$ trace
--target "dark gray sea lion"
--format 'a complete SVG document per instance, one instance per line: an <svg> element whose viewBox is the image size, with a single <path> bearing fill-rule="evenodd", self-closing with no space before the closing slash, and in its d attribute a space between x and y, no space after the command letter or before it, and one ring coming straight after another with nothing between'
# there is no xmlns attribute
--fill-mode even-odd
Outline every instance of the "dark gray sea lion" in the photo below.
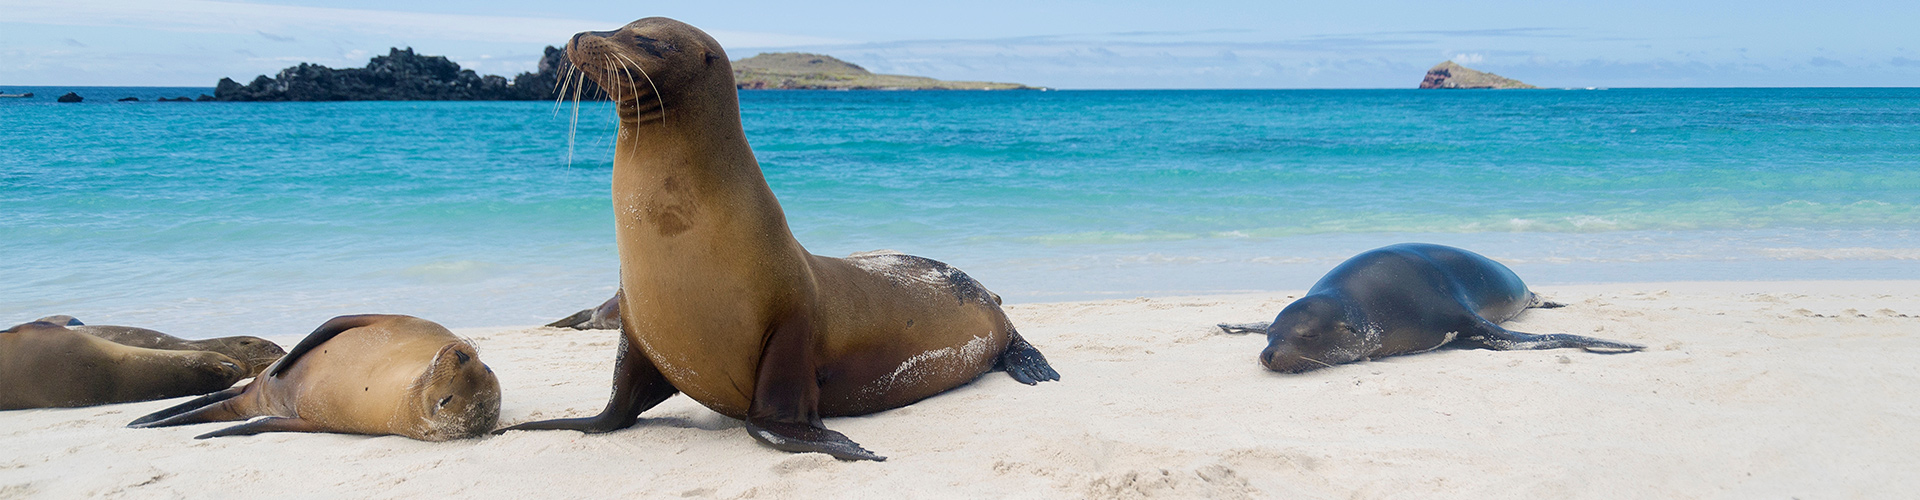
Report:
<svg viewBox="0 0 1920 500"><path fill-rule="evenodd" d="M241 361L249 376L256 376L269 365L285 354L284 349L274 342L259 337L245 336L224 337L200 340L188 340L150 329L122 326L100 325L86 325L71 316L57 315L43 318L37 321L66 325L70 330L130 346L166 350L210 351L220 353Z"/></svg>
<svg viewBox="0 0 1920 500"><path fill-rule="evenodd" d="M545 326L549 327L568 328L579 330L614 330L621 329L621 324L619 304L622 300L623 295L617 291L614 296L595 308L586 309Z"/></svg>
<svg viewBox="0 0 1920 500"><path fill-rule="evenodd" d="M387 315L338 316L322 325L264 373L246 386L211 394L133 421L130 427L159 427L268 417L197 436L203 438L276 432L324 432L404 436L416 439L438 441L481 435L494 427L500 406L500 386L491 369L479 361L474 347L436 323L411 316Z"/></svg>
<svg viewBox="0 0 1920 500"><path fill-rule="evenodd" d="M1429 351L1448 344L1502 350L1578 348L1606 351L1637 351L1643 346L1569 334L1531 334L1511 331L1498 326L1530 307L1560 307L1556 304L1542 303L1506 266L1469 251L1440 245L1409 243L1375 249L1350 258L1321 279L1303 297L1284 308L1271 324L1218 325L1231 334L1264 329L1270 342L1259 358L1268 369L1281 372L1296 373L1363 359Z"/></svg>
<svg viewBox="0 0 1920 500"><path fill-rule="evenodd" d="M57 407L74 407L160 399L209 393L226 389L246 376L240 362L227 356L213 352L160 350L128 346L72 331L59 323L31 322L0 331L0 410Z"/></svg>
<svg viewBox="0 0 1920 500"><path fill-rule="evenodd" d="M812 255L795 240L744 136L729 58L717 42L697 28L666 18L647 18L613 31L578 33L567 47L569 60L615 99L619 118L612 187L621 272L623 342L611 401L598 416L521 424L507 429L568 429L599 433L634 425L640 413L679 391L723 415L744 420L749 434L777 450L826 453L842 459L883 459L822 424L822 417L865 414L903 406L966 383L991 370L1003 370L1027 385L1059 377L1038 351L1019 336L991 293L963 272L931 259L891 253L865 254L843 259Z"/></svg>

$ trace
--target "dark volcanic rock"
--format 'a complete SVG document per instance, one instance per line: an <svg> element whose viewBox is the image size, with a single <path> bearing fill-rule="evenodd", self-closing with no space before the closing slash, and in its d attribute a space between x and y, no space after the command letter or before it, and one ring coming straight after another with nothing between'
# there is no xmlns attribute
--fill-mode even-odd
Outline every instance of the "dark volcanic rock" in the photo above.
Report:
<svg viewBox="0 0 1920 500"><path fill-rule="evenodd" d="M1497 75L1467 68L1450 61L1445 61L1431 68L1418 88L1423 89L1534 89L1538 87Z"/></svg>
<svg viewBox="0 0 1920 500"><path fill-rule="evenodd" d="M512 79L492 75L482 76L461 67L443 56L424 56L415 54L411 49L393 48L388 55L375 57L363 68L336 69L305 63L284 69L271 78L261 74L245 86L225 77L217 83L213 99L221 101L343 101L366 100L543 100L556 98L555 89L566 68L563 50L548 46L536 73L524 73ZM599 96L597 86L581 96Z"/></svg>
<svg viewBox="0 0 1920 500"><path fill-rule="evenodd" d="M81 102L85 99L73 92L70 92L58 97L56 102L65 103L76 103Z"/></svg>
<svg viewBox="0 0 1920 500"><path fill-rule="evenodd" d="M201 94L194 100L202 102L207 101L214 101L215 99L213 96L205 94Z"/></svg>
<svg viewBox="0 0 1920 500"><path fill-rule="evenodd" d="M127 97L116 100L119 102L135 102L139 101L139 98L135 97Z"/></svg>
<svg viewBox="0 0 1920 500"><path fill-rule="evenodd" d="M162 102L192 102L194 99L183 96L179 96L181 97L169 98L163 97L156 100Z"/></svg>

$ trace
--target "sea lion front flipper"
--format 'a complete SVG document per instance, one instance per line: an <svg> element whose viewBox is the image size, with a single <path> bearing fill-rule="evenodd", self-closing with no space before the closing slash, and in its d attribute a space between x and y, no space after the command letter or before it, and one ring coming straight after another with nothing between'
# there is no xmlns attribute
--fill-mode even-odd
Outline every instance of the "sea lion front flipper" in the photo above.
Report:
<svg viewBox="0 0 1920 500"><path fill-rule="evenodd" d="M546 420L524 423L493 431L498 434L513 430L574 430L586 433L602 433L627 428L637 423L639 414L679 392L651 363L647 355L628 341L626 335L621 335L620 350L616 360L616 371L613 378L613 393L607 405L600 414L590 417Z"/></svg>
<svg viewBox="0 0 1920 500"><path fill-rule="evenodd" d="M265 371L262 376L278 376L287 370L304 355L339 334L351 329L370 325L388 319L398 317L391 315L369 314L340 316L330 319L301 341Z"/></svg>
<svg viewBox="0 0 1920 500"><path fill-rule="evenodd" d="M167 420L173 420L174 417L210 406L231 399L244 391L245 386L227 389L198 397L174 406L149 414L129 423L126 427L135 428L160 427L217 421L233 420L237 418L229 418L218 420L209 420L181 421L166 423L158 423Z"/></svg>
<svg viewBox="0 0 1920 500"><path fill-rule="evenodd" d="M216 437L244 435L252 435L270 432L326 432L323 428L316 423L296 417L269 417L196 436L195 439L206 439Z"/></svg>
<svg viewBox="0 0 1920 500"><path fill-rule="evenodd" d="M1028 385L1035 385L1041 381L1060 381L1060 375L1047 361L1041 353L1016 332L1011 332L1008 346L996 360L993 370L1005 371L1018 382Z"/></svg>
<svg viewBox="0 0 1920 500"><path fill-rule="evenodd" d="M746 430L756 439L776 449L792 452L812 452L825 453L843 460L863 460L884 461L885 458L865 449L841 433L824 428L818 411L819 385L816 365L811 351L812 331L810 319L803 315L798 315L778 324L766 342L758 368L753 396L746 419Z"/></svg>
<svg viewBox="0 0 1920 500"><path fill-rule="evenodd" d="M1255 333L1264 334L1272 323L1269 322L1258 322L1254 323L1240 323L1236 324L1220 323L1215 325L1226 334L1253 334Z"/></svg>
<svg viewBox="0 0 1920 500"><path fill-rule="evenodd" d="M1535 350L1565 348L1579 348L1592 352L1630 352L1643 350L1645 346L1571 334L1532 334L1508 330L1481 319L1478 332L1467 336L1464 340L1474 341L1488 348L1496 350Z"/></svg>

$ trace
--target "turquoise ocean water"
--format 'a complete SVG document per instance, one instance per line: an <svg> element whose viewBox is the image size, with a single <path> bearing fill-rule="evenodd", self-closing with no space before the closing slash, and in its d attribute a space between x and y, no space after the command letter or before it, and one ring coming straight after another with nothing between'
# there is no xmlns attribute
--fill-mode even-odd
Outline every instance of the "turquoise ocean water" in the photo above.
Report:
<svg viewBox="0 0 1920 500"><path fill-rule="evenodd" d="M1532 284L1702 280L1920 279L1920 89L1619 89L1515 92L1378 90L955 92L744 92L741 105L747 134L800 242L825 256L888 248L940 259L967 271L1013 302L1302 289L1354 252L1397 242L1424 241L1467 247L1507 263ZM210 93L210 89L81 88L86 104L53 104L68 89L0 87L5 93L36 92L34 99L0 99L0 323L65 313L93 323L147 326L189 337L235 334L299 335L334 315L375 312L415 314L455 327L538 324L596 304L614 292L617 263L608 186L614 121L609 103L583 103L569 154L570 106L528 102L156 103L153 97Z"/></svg>

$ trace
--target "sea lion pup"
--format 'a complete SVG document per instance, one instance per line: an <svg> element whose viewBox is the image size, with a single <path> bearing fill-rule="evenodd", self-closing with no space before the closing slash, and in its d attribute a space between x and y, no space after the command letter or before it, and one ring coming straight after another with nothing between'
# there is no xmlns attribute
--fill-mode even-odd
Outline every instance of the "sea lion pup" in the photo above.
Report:
<svg viewBox="0 0 1920 500"><path fill-rule="evenodd" d="M614 296L595 308L586 309L544 326L560 328L572 328L578 330L616 330L621 328L621 322L619 310L619 304L622 300L623 295L617 291Z"/></svg>
<svg viewBox="0 0 1920 500"><path fill-rule="evenodd" d="M500 386L491 369L477 359L475 348L436 323L411 316L389 315L338 316L319 327L254 381L245 386L212 394L136 419L128 427L158 427L268 417L201 435L196 439L270 432L325 432L404 436L421 440L436 441L475 436L494 428L500 405Z"/></svg>
<svg viewBox="0 0 1920 500"><path fill-rule="evenodd" d="M57 315L43 318L38 321L67 325L70 330L112 341L124 345L154 349L171 350L207 351L220 353L241 361L249 377L256 376L270 364L285 354L285 350L275 343L259 337L245 336L224 337L200 340L188 340L153 330L134 327L102 325L86 325L71 316Z"/></svg>
<svg viewBox="0 0 1920 500"><path fill-rule="evenodd" d="M699 29L671 19L647 17L613 31L578 33L567 46L570 61L615 98L619 117L612 190L621 265L623 343L610 402L598 416L520 424L504 430L557 429L603 432L635 425L640 413L679 391L725 416L744 420L749 435L774 448L794 452L821 452L843 459L884 459L822 425L821 417L859 415L900 407L964 384L991 370L1000 369L1027 385L1059 378L1041 354L1017 334L993 294L963 272L933 260L894 253L861 254L842 259L811 255L794 238L744 136L729 58L717 42Z"/></svg>
<svg viewBox="0 0 1920 500"><path fill-rule="evenodd" d="M75 407L124 402L143 401L209 393L228 388L247 376L239 361L218 353L199 351L160 350L128 346L76 332L56 323L30 322L0 332L0 410L57 407Z"/></svg>
<svg viewBox="0 0 1920 500"><path fill-rule="evenodd" d="M1345 261L1314 285L1306 295L1284 308L1270 325L1218 325L1230 333L1260 328L1266 332L1270 343L1259 358L1266 367L1277 372L1296 373L1369 358L1429 351L1450 343L1499 350L1544 349L1575 347L1591 350L1638 351L1643 346L1569 334L1530 334L1506 330L1498 325L1530 307L1561 307L1557 304L1542 303L1508 267L1467 250L1432 244L1406 243L1367 251Z"/></svg>

